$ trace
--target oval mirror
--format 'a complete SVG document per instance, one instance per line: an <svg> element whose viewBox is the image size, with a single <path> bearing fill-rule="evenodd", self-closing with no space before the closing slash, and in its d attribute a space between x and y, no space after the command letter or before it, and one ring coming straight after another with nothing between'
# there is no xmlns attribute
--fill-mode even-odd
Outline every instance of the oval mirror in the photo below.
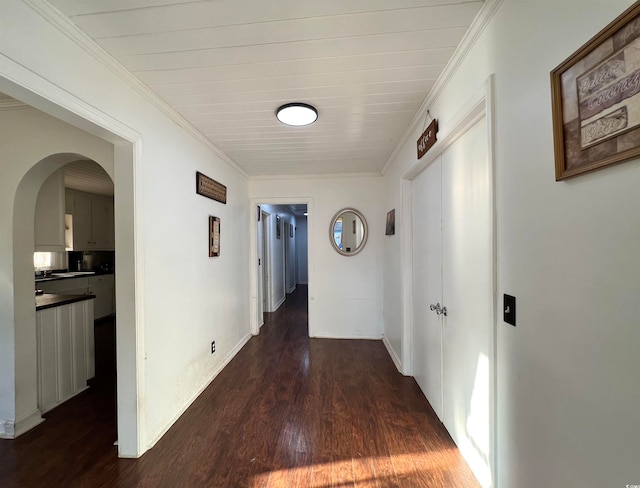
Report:
<svg viewBox="0 0 640 488"><path fill-rule="evenodd" d="M368 228L366 220L360 212L352 208L346 208L339 211L332 220L330 227L330 241L336 251L345 256L351 256L360 252L364 247L366 243L368 235Z"/></svg>

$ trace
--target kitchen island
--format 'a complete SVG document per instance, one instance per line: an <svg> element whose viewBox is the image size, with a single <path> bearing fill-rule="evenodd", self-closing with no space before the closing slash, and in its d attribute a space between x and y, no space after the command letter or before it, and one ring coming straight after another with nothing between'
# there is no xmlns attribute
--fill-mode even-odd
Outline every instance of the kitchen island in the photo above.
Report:
<svg viewBox="0 0 640 488"><path fill-rule="evenodd" d="M36 313L38 395L38 407L41 413L46 412L88 388L87 381L95 375L94 328L93 310L95 295L85 295L42 294L35 297Z"/></svg>

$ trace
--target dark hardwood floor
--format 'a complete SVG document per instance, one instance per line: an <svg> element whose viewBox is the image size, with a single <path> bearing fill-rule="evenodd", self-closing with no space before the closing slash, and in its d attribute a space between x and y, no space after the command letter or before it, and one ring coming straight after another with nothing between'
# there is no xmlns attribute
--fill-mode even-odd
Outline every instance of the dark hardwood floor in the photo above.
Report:
<svg viewBox="0 0 640 488"><path fill-rule="evenodd" d="M272 488L285 487L430 487L463 488L479 486L413 379L398 374L381 341L309 339L307 329L307 288L300 285L277 312L268 315L259 337L254 336L153 449L137 460L116 458L114 323L110 320L96 325L96 377L89 390L47 414L44 423L14 441L0 440L0 487L230 487Z"/></svg>

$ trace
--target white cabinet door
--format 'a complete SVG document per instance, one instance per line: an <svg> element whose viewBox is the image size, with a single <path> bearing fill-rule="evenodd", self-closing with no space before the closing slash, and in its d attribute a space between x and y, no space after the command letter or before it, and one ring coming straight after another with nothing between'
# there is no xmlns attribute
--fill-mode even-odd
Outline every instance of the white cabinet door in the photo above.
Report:
<svg viewBox="0 0 640 488"><path fill-rule="evenodd" d="M114 209L113 198L104 196L70 190L66 192L73 200L73 250L111 250L115 249L114 228Z"/></svg>
<svg viewBox="0 0 640 488"><path fill-rule="evenodd" d="M92 229L92 221L91 196L86 193L76 192L72 192L73 196L73 248L75 251L80 250L92 250L93 246Z"/></svg>
<svg viewBox="0 0 640 488"><path fill-rule="evenodd" d="M86 333L86 326L85 321L86 317L84 310L83 302L79 302L75 307L69 307L71 313L70 324L72 359L73 391L76 392L80 391L86 387L87 375L86 347L87 343L85 335Z"/></svg>
<svg viewBox="0 0 640 488"><path fill-rule="evenodd" d="M34 230L35 250L45 252L65 252L65 236L64 234L65 226L64 220L65 204L64 174L63 170L58 170L49 177L43 184L38 194L36 208Z"/></svg>
<svg viewBox="0 0 640 488"><path fill-rule="evenodd" d="M87 381L95 376L95 350L94 327L94 304L95 300L87 300L82 302L83 306L82 310L84 315L85 335L85 358L86 364L85 368Z"/></svg>
<svg viewBox="0 0 640 488"><path fill-rule="evenodd" d="M102 318L112 314L115 310L114 303L114 276L112 275L89 276L89 293L96 296L94 303L94 319Z"/></svg>
<svg viewBox="0 0 640 488"><path fill-rule="evenodd" d="M414 332L412 357L414 376L437 415L442 421L442 320L435 312L430 310L430 304L442 303L441 196L441 162L439 158L413 180L412 199L414 224L413 241Z"/></svg>
<svg viewBox="0 0 640 488"><path fill-rule="evenodd" d="M56 321L56 308L41 310L36 313L37 335L37 346L38 354L37 358L38 386L38 403L39 409L43 412L48 410L56 405L58 401L57 352Z"/></svg>
<svg viewBox="0 0 640 488"><path fill-rule="evenodd" d="M58 315L56 323L57 347L58 383L58 399L65 399L71 397L76 392L73 371L73 349L72 345L71 306L61 306L55 308Z"/></svg>
<svg viewBox="0 0 640 488"><path fill-rule="evenodd" d="M93 196L91 202L91 206L92 224L91 222L93 245L93 249L100 250L113 250L115 246L114 243L114 215L113 200L108 197Z"/></svg>

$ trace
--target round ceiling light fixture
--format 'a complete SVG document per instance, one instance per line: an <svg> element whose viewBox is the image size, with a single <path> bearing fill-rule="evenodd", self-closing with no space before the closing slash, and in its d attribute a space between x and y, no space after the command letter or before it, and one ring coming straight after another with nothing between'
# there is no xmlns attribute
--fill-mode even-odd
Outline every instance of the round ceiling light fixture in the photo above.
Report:
<svg viewBox="0 0 640 488"><path fill-rule="evenodd" d="M292 103L288 103L279 107L276 112L276 116L280 122L287 125L294 126L305 126L314 123L318 117L318 113L315 107L305 103L297 102Z"/></svg>

